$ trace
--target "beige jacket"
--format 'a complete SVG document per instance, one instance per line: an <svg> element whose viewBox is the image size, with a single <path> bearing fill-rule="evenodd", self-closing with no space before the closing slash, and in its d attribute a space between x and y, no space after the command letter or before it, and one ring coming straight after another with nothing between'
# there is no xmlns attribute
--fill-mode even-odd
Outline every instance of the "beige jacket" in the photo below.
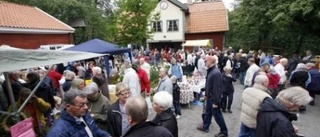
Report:
<svg viewBox="0 0 320 137"><path fill-rule="evenodd" d="M245 89L242 95L242 106L240 120L243 124L250 128L256 129L256 120L258 111L260 107L261 102L267 97L270 97L271 99L270 93L267 89L267 88L260 84L254 84L254 86Z"/></svg>

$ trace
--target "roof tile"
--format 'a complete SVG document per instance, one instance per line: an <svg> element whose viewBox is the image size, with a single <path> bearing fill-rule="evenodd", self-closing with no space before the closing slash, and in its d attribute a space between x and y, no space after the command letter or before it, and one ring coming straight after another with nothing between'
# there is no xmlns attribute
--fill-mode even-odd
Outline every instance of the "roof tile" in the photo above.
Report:
<svg viewBox="0 0 320 137"><path fill-rule="evenodd" d="M190 4L188 5L189 11L190 14L186 17L187 23L187 33L194 33L213 32L228 31L228 29L227 10L222 2L198 2L200 3L196 3Z"/></svg>
<svg viewBox="0 0 320 137"><path fill-rule="evenodd" d="M13 3L8 2L0 1L0 27L11 28L33 29L50 30L52 30L74 31L75 30L71 27L62 22L38 8L24 5L21 5Z"/></svg>

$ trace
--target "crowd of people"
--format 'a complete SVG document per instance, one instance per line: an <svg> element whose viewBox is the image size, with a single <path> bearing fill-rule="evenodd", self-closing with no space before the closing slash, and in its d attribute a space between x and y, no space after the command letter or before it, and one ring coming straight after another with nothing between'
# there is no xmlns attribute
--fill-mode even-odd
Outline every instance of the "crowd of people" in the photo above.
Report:
<svg viewBox="0 0 320 137"><path fill-rule="evenodd" d="M233 84L237 79L244 86L240 119L241 123L239 137L299 136L297 128L290 121L298 119L292 112L296 111L305 112L308 104L314 105L315 95L320 93L320 60L315 58L310 51L306 51L306 56L301 59L295 54L290 60L279 55L275 56L261 50L257 52L251 51L244 53L241 49L237 53L231 48L221 52L217 49L200 48L193 51L176 50L171 49L158 51L157 49L141 51L136 50L132 51L133 58L126 55L115 57L116 63L110 75L114 73L121 75L121 81L116 84L115 93L117 100L111 103L110 98L108 77L104 71L104 67L101 61L71 62L62 72L60 66L55 65L49 70L45 67L33 68L9 73L9 81L17 107L21 106L36 87L35 92L22 111L27 117L31 117L36 133L40 136L54 137L59 136L84 136L97 137L101 136L124 137L158 136L165 137L178 137L179 130L177 120L182 118L180 103L180 88L178 83L182 82L184 74L189 76L196 72L206 79L205 89L201 89L204 93L204 111L201 124L196 128L201 131L208 132L213 116L221 131L214 137L227 137L229 133L223 113L233 113L232 109L233 95L235 91ZM13 111L6 82L1 80L0 93L0 109L4 111ZM151 87L151 66L159 67L158 75L159 81L157 87ZM151 107L156 115L153 119L148 119Z"/></svg>

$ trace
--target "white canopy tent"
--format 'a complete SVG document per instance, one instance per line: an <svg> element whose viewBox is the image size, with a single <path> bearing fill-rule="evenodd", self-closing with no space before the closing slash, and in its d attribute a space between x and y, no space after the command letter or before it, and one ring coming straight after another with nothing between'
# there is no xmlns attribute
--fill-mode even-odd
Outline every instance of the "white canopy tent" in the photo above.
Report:
<svg viewBox="0 0 320 137"><path fill-rule="evenodd" d="M9 79L8 72L16 70L24 69L42 66L57 64L61 63L82 60L103 56L106 54L100 54L84 52L72 51L49 50L28 50L15 48L8 46L0 46L0 72L4 72L5 79ZM13 106L13 112L0 111L0 114L5 114L9 116L15 116L17 121L19 121L19 114L22 110L28 101L35 92L44 79L43 78L33 90L26 100L19 109L15 107L15 102L12 91L11 85L9 80L6 80L7 88L8 88L10 101ZM48 72L53 68L51 67Z"/></svg>
<svg viewBox="0 0 320 137"><path fill-rule="evenodd" d="M212 45L210 40L206 39L207 40L188 40L183 44L182 45L182 46L187 47L210 47Z"/></svg>
<svg viewBox="0 0 320 137"><path fill-rule="evenodd" d="M5 46L5 47L1 46L0 49L0 72L4 72L17 70L22 69L49 65L62 63L81 60L103 56L106 54L100 54L84 52L71 51L45 50L33 50L17 49L13 49L15 48Z"/></svg>

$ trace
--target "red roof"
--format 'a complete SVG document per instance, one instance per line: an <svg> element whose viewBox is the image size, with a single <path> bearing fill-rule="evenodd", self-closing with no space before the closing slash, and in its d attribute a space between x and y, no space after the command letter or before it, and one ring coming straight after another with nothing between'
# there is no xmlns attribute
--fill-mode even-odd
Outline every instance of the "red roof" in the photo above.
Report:
<svg viewBox="0 0 320 137"><path fill-rule="evenodd" d="M222 2L217 2L212 1L208 2L202 2L190 4L188 5L189 11L190 14L186 16L187 25L187 33L198 33L211 32L215 32L228 31L229 29L228 25L227 10Z"/></svg>
<svg viewBox="0 0 320 137"><path fill-rule="evenodd" d="M73 28L64 23L50 15L40 9L36 7L34 7L12 3L8 2L0 1L0 27L7 28L27 29L46 30L51 30L68 31L73 32L74 30Z"/></svg>

